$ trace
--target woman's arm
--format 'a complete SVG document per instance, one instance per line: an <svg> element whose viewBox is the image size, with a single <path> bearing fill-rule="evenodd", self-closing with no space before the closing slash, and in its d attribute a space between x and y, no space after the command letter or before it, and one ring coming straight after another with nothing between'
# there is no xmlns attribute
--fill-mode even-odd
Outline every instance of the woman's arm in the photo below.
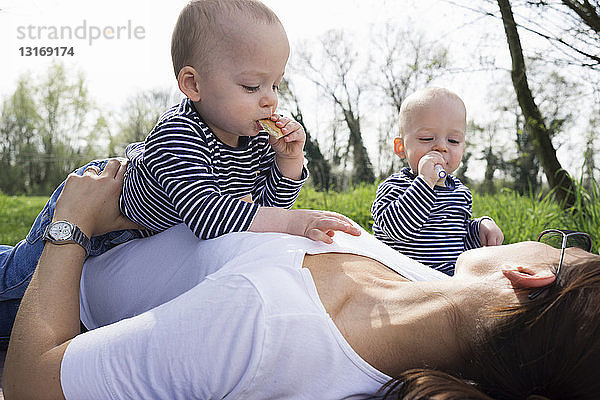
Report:
<svg viewBox="0 0 600 400"><path fill-rule="evenodd" d="M57 245L49 244L45 247L35 272L22 300L13 329L6 359L3 381L3 390L7 399L64 399L60 382L60 367L64 353L71 339L79 333L79 284L85 252L78 244ZM94 170L87 170L83 176L70 175L57 204L53 220L66 220L76 225L89 237L111 231L136 226L120 215L118 203L126 167L117 160L111 160L99 176Z"/></svg>

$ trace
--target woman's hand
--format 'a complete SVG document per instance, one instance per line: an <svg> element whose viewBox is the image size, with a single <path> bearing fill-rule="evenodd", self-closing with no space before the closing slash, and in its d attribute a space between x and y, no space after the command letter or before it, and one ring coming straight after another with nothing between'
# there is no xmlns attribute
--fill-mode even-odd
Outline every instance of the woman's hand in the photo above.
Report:
<svg viewBox="0 0 600 400"><path fill-rule="evenodd" d="M127 166L116 159L108 161L103 171L99 174L96 168L87 168L82 177L71 173L68 177L63 190L57 202L53 220L66 220L75 224L89 237L102 234L111 231L125 229L145 229L130 221L120 213L119 204L119 199Z"/></svg>

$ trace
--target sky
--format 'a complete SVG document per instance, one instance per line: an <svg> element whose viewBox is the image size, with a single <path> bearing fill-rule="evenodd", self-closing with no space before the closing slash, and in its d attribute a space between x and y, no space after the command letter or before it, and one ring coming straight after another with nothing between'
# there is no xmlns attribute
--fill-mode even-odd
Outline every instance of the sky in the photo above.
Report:
<svg viewBox="0 0 600 400"><path fill-rule="evenodd" d="M0 0L0 50L1 58L0 99L9 95L15 90L18 77L35 80L42 76L53 60L59 60L71 71L84 73L91 97L100 108L116 111L140 91L155 89L177 90L170 57L170 36L179 12L188 0L105 0L101 1L81 0ZM412 29L423 31L433 43L437 40L449 48L456 66L467 65L483 38L494 35L503 40L496 40L494 48L483 48L480 57L492 57L496 65L511 68L500 22L489 19L482 24L482 17L442 0L263 0L278 15L286 30L291 43L292 55L300 43L316 38L332 28L356 33L366 41L370 25L390 22ZM441 84L457 92L464 99L471 118L482 120L488 112L485 88L494 77L488 70L449 78ZM48 47L72 49L73 55L45 56L27 55L28 49ZM365 139L373 157L373 137ZM312 95L311 100L319 101L318 95ZM369 44L358 43L357 48Z"/></svg>
<svg viewBox="0 0 600 400"><path fill-rule="evenodd" d="M92 96L107 104L114 104L140 90L159 87L175 87L170 56L170 36L179 12L188 0L155 1L127 0L105 0L101 1L79 0L0 0L0 50L3 61L1 65L0 97L14 91L16 79L24 74L34 77L44 72L50 62L56 58L74 70L84 70ZM452 30L448 21L463 21L465 12L442 1L428 0L414 2L410 0L267 0L264 2L277 13L287 32L294 52L294 44L315 37L331 29L364 30L372 23L379 23L392 20L404 25L411 18L411 24L429 30L433 27L441 37ZM47 57L26 55L26 47L47 47L73 47L74 55ZM69 31L76 37L68 38Z"/></svg>

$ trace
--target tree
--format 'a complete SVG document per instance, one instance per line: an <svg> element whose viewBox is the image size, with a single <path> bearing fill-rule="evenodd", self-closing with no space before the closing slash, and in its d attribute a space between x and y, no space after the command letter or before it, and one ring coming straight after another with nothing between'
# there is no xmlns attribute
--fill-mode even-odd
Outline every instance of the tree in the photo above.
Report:
<svg viewBox="0 0 600 400"><path fill-rule="evenodd" d="M600 69L600 55L598 51L600 47L600 2L596 0L526 0L524 5L538 14L534 17L524 18L522 24L523 28L528 30L545 39L558 50L554 56L555 61L566 64L582 66L587 68Z"/></svg>
<svg viewBox="0 0 600 400"><path fill-rule="evenodd" d="M524 75L523 81L528 81L536 100L532 102L538 106L547 132L555 146L560 146L561 135L555 135L565 128L566 122L554 117L540 99L541 89L547 86L547 82L539 79L537 86L532 78L537 76L530 71L532 61L544 66L547 72L548 66L577 83L578 88L585 88L580 95L580 99L564 102L551 96L547 97L562 110L568 109L576 110L579 102L589 109L589 104L598 104L598 97L593 96L600 81L598 59L600 52L600 36L598 32L598 21L600 21L600 4L598 0L505 0L501 2L489 0L474 3L457 0L451 0L453 4L462 3L461 7L489 16L503 20L504 33L508 41L514 45L509 47L513 64L512 80L518 79L513 66L520 64L517 53L526 56L529 73ZM555 158L555 153L542 142L540 147L538 138L533 133L540 130L529 129L534 120L523 116L525 124L529 124L521 133L532 136L530 140L534 143L536 156L544 155L538 161L547 177L551 173L559 183L563 177L566 185L561 188L553 187L558 199L571 189L573 181L564 171L556 174L548 170L548 166L553 164L549 158ZM526 49L521 46L519 32L529 39ZM521 84L520 93L527 93L526 88ZM512 39L508 37L507 31L513 31ZM552 154L539 154L541 149ZM520 96L520 103L524 101L524 96ZM580 118L578 126L584 125ZM519 39L518 47L514 39ZM547 179L552 187L553 181ZM547 162L542 162L543 157ZM504 9L504 13L498 9Z"/></svg>
<svg viewBox="0 0 600 400"><path fill-rule="evenodd" d="M469 142L476 141L482 146L478 153L480 155L477 159L485 162L484 179L480 187L482 191L492 194L496 192L496 186L494 182L494 176L497 170L503 167L504 161L502 156L503 152L503 148L499 144L498 138L496 136L498 129L497 123L493 122L484 126L478 125L471 121L468 125L467 131L472 133L475 140L471 139ZM467 159L473 155L467 154Z"/></svg>
<svg viewBox="0 0 600 400"><path fill-rule="evenodd" d="M398 133L397 122L401 104L408 95L429 85L436 78L445 73L448 63L448 51L445 47L427 42L424 33L410 29L402 29L396 24L386 23L373 33L371 43L374 50L371 55L372 61L379 74L374 74L370 84L374 92L378 94L379 106L388 110L378 127L378 144L379 150L378 165L381 176L387 176L398 169L400 161L391 150L393 139Z"/></svg>
<svg viewBox="0 0 600 400"><path fill-rule="evenodd" d="M89 135L97 125L94 121L101 117L90 101L83 75L69 78L62 64L53 63L38 84L26 73L19 80L14 94L3 102L0 126L0 144L2 151L2 163L4 179L0 179L0 189L7 193L47 194L72 171L92 156L97 157L106 153L103 147L90 148Z"/></svg>
<svg viewBox="0 0 600 400"><path fill-rule="evenodd" d="M144 141L146 137L151 131L162 114L171 106L175 103L174 95L168 90L155 89L138 93L127 100L126 106L118 123L119 132L115 135L110 135L109 150L109 154L123 157L125 148L129 143Z"/></svg>
<svg viewBox="0 0 600 400"><path fill-rule="evenodd" d="M487 122L479 123L489 129L493 124L495 147L498 147L500 142L510 138L514 146L506 146L501 153L505 161L499 164L498 168L504 170L505 174L513 178L512 186L519 194L536 193L542 188L540 165L536 152L533 138L524 125L524 118L516 97L513 86L500 80L494 84L495 88L490 94L490 103L498 104L491 110L493 114L488 116L491 123ZM582 98L582 92L578 85L564 76L553 68L548 72L548 67L542 60L534 59L527 59L528 69L531 73L532 78L530 83L541 112L549 122L549 134L558 151L565 143L566 134L558 135L567 131L574 122L577 115L575 110L577 102ZM517 150L514 156L512 149Z"/></svg>
<svg viewBox="0 0 600 400"><path fill-rule="evenodd" d="M515 112L515 141L517 149L517 153L516 157L510 160L508 164L511 169L511 173L514 179L513 187L518 193L522 195L530 192L535 193L540 189L541 183L538 178L539 162L536 155L534 142L529 132L524 126L522 114Z"/></svg>
<svg viewBox="0 0 600 400"><path fill-rule="evenodd" d="M42 163L40 188L40 192L49 192L70 172L87 160L83 160L79 155L79 149L90 130L86 117L92 111L83 75L79 74L71 83L68 78L63 64L54 63L50 68L45 78L37 87L37 94L39 101L37 106L40 117L39 133L42 143L42 154L45 156Z"/></svg>
<svg viewBox="0 0 600 400"><path fill-rule="evenodd" d="M473 156L473 146L470 140L466 139L465 150L459 168L453 173L465 186L470 186L472 182L470 178L466 176L466 172L469 168L470 161Z"/></svg>
<svg viewBox="0 0 600 400"><path fill-rule="evenodd" d="M592 114L592 116L589 121L589 129L586 135L586 146L584 162L583 179L583 185L588 191L592 192L597 181L595 178L597 168L595 161L595 155L597 151L595 147L598 128L600 125L600 113L597 107Z"/></svg>
<svg viewBox="0 0 600 400"><path fill-rule="evenodd" d="M600 3L596 0L561 0L562 3L568 7L578 15L587 25L590 28L595 32L600 34Z"/></svg>
<svg viewBox="0 0 600 400"><path fill-rule="evenodd" d="M600 30L600 1L596 0L510 0L512 14L518 19L517 25L523 30L542 38L552 47L544 51L544 55L550 64L565 66L576 66L594 70L600 70ZM485 6L497 6L496 0L488 0L477 2L468 1L452 0L451 2L463 8L488 16L497 17L495 13Z"/></svg>
<svg viewBox="0 0 600 400"><path fill-rule="evenodd" d="M524 57L519 35L512 11L510 0L497 0L500 10L512 61L511 77L519 105L525 119L525 128L532 137L537 154L549 184L559 201L566 207L574 206L575 199L575 184L569 175L562 167L556 156L556 151L552 143L549 129L534 99L528 83Z"/></svg>
<svg viewBox="0 0 600 400"><path fill-rule="evenodd" d="M364 142L363 116L360 111L362 105L369 101L377 111L369 113L370 121L375 121L377 134L378 155L377 159L379 174L387 175L398 168L399 160L392 151L392 137L397 134L397 118L401 103L408 94L431 83L433 79L441 75L447 66L447 51L444 47L426 42L424 34L413 30L403 30L390 23L381 26L373 27L368 44L359 54L356 42L342 31L331 31L321 38L317 51L306 49L300 52L300 71L311 81L334 103L337 114L337 120L345 126L344 132L348 132L348 142L336 138L332 139L335 155L340 156L342 161L351 163L353 170L353 182L373 182L374 172ZM339 152L335 145L344 147Z"/></svg>
<svg viewBox="0 0 600 400"><path fill-rule="evenodd" d="M444 74L448 65L448 49L438 44L427 43L424 33L410 29L401 29L396 24L386 23L382 27L380 32L373 34L372 45L376 50L373 55L379 74L372 81L373 87L383 94L382 98L382 104L393 108L395 115L399 113L402 102L411 93L427 86L436 78Z"/></svg>
<svg viewBox="0 0 600 400"><path fill-rule="evenodd" d="M305 50L299 53L300 63L305 69L305 76L311 81L328 97L332 100L336 111L344 122L348 130L348 140L345 154L352 154L351 160L352 164L352 182L356 184L363 182L372 183L375 179L373 169L362 135L359 109L361 97L365 88L364 80L358 78L365 71L358 71L359 59L356 47L347 40L342 31L330 31L320 39L319 55Z"/></svg>
<svg viewBox="0 0 600 400"><path fill-rule="evenodd" d="M303 114L300 107L299 101L291 87L290 82L284 78L279 86L279 92L281 100L286 103L290 109L290 113L295 120L302 125L306 133L305 152L308 163L307 167L309 171L314 187L318 190L323 190L328 191L332 182L331 169L331 165L324 157L321 151L317 140L311 137L310 131L305 124Z"/></svg>
<svg viewBox="0 0 600 400"><path fill-rule="evenodd" d="M40 180L39 174L40 168L40 143L37 131L40 119L34 101L34 97L26 79L22 76L17 83L17 88L11 97L3 102L0 117L0 167L3 171L0 175L0 189L7 193L31 193Z"/></svg>

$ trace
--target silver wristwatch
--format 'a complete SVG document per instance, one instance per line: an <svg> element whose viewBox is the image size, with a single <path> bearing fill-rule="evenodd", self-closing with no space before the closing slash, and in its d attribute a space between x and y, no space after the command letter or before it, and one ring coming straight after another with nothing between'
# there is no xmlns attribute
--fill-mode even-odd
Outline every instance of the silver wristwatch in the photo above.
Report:
<svg viewBox="0 0 600 400"><path fill-rule="evenodd" d="M86 252L86 256L89 254L91 247L90 239L75 225L67 221L54 221L46 229L43 236L43 240L58 245L72 243L76 243L83 247Z"/></svg>

